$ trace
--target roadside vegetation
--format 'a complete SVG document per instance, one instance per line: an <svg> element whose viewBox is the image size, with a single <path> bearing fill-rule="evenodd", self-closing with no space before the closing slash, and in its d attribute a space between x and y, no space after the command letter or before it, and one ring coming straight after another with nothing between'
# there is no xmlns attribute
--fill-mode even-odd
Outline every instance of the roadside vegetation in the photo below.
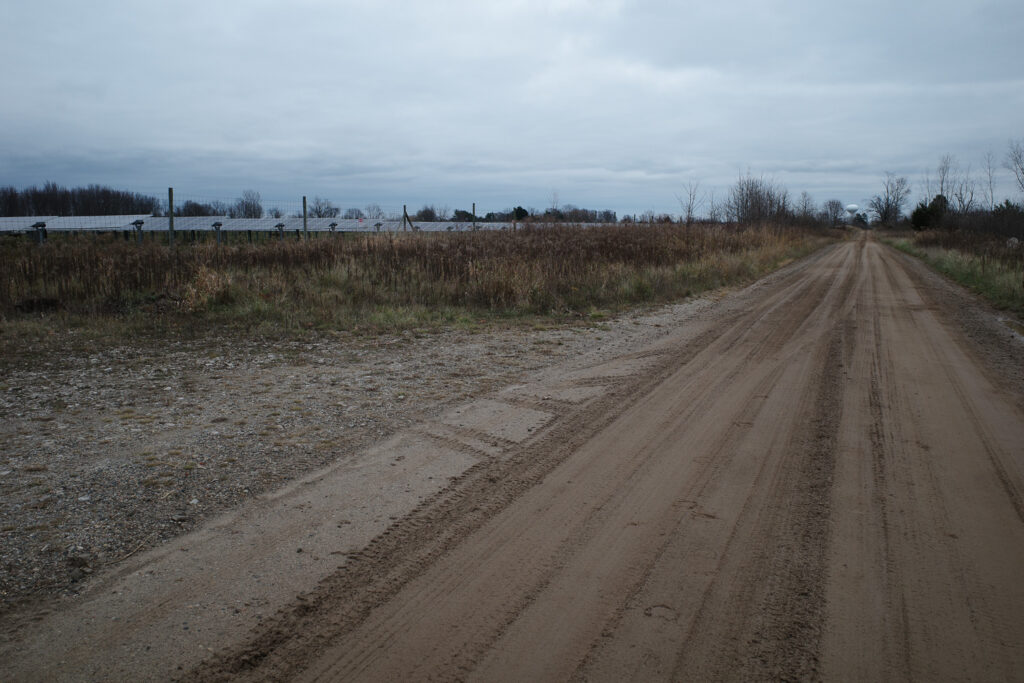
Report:
<svg viewBox="0 0 1024 683"><path fill-rule="evenodd" d="M1024 251L1019 240L992 233L957 231L928 230L919 232L907 237L891 240L892 245L919 258L938 271L982 296L998 308L1011 313L1019 319L1024 319Z"/></svg>
<svg viewBox="0 0 1024 683"><path fill-rule="evenodd" d="M74 329L86 336L154 333L187 335L199 330L236 330L271 336L292 336L308 330L376 331L476 322L489 319L539 316L560 319L595 319L626 306L672 301L717 287L749 282L830 240L825 232L767 223L749 227L669 224L531 227L511 232L428 233L323 235L308 241L231 245L201 244L170 248L156 243L132 244L113 236L55 235L42 246L15 237L0 241L0 309L5 347L17 338L43 340L54 329Z"/></svg>
<svg viewBox="0 0 1024 683"><path fill-rule="evenodd" d="M907 216L903 211L909 200L911 186L907 178L887 174L882 193L871 200L870 207L874 226L895 230L887 239L890 244L921 259L936 270L981 295L997 307L1024 320L1024 206L1008 198L999 203L996 196L998 162L991 150L982 158L981 173L972 172L970 165L963 167L951 154L941 157L936 168L926 172L921 183L923 198ZM1024 141L1010 141L1002 166L1011 172L1016 189L1024 194Z"/></svg>

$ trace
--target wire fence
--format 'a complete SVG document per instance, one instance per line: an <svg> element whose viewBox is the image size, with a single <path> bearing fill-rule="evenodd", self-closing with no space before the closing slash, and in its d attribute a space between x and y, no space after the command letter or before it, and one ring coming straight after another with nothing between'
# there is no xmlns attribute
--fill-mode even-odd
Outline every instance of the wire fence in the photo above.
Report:
<svg viewBox="0 0 1024 683"><path fill-rule="evenodd" d="M264 201L257 193L247 192L229 203L220 198L197 195L176 196L171 187L165 200L153 202L154 210L147 213L114 213L103 215L36 215L0 217L0 233L25 235L42 244L49 233L121 233L125 240L144 241L158 239L174 244L175 239L194 242L210 240L237 242L241 234L250 242L271 239L308 239L311 234L418 231L460 231L484 229L515 229L521 221L477 219L474 203L471 212L457 211L460 220L441 220L447 211L425 207L411 217L407 206L370 204L342 207L320 198L285 201ZM425 212L431 219L420 219ZM62 208L73 211L70 205Z"/></svg>

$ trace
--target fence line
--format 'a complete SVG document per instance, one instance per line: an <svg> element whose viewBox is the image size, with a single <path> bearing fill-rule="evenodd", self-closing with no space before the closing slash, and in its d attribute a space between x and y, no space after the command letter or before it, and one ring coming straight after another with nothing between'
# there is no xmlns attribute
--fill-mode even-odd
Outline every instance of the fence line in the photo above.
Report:
<svg viewBox="0 0 1024 683"><path fill-rule="evenodd" d="M39 229L55 232L170 232L172 218L146 215L110 216L78 216L66 217L50 216L0 217L0 233L31 233ZM317 218L307 217L305 225L309 232L345 232L458 231L478 229L506 229L521 226L523 222L465 222L447 221L425 222L410 220ZM284 232L303 231L305 220L301 217L269 218L232 218L228 216L181 217L176 215L173 219L173 230L177 233L192 231L214 232L219 229L225 232Z"/></svg>
<svg viewBox="0 0 1024 683"><path fill-rule="evenodd" d="M306 195L299 201L262 200L258 193L248 191L231 203L214 197L195 195L175 196L174 188L168 188L166 200L158 201L146 195L155 208L151 214L60 215L0 217L0 234L25 234L42 245L48 233L121 233L126 241L159 240L173 247L177 236L192 242L215 238L218 244L229 239L238 244L240 233L244 233L249 242L291 238L308 239L314 233L358 233L419 231L432 232L486 230L513 230L539 217L532 208L526 221L527 212L519 207L487 216L488 221L476 216L476 202L471 203L472 211L454 210L455 220L437 220L433 218L451 215L448 208L426 205L411 218L406 205L382 207L377 203L366 204L365 209L351 208L343 209L318 196L308 203ZM572 208L573 212L581 212L593 215L563 216L547 210L539 219L543 224L560 223L584 226L606 225L617 220L613 212L594 212ZM636 222L655 222L653 212L648 220L646 215ZM659 218L673 220L667 215Z"/></svg>
<svg viewBox="0 0 1024 683"><path fill-rule="evenodd" d="M302 212L284 217L279 201L270 214L259 218L242 218L225 215L183 216L176 213L183 207L199 205L195 197L186 198L184 202L175 203L174 188L169 188L164 216L145 214L85 216L32 216L0 217L0 233L28 235L41 244L49 232L76 233L123 233L128 240L133 236L141 243L146 235L166 234L168 243L173 245L176 235L186 235L194 241L198 235L214 234L219 244L225 234L247 233L251 242L253 234L272 233L282 240L292 234L308 240L310 233L336 233L420 231L434 232L484 229L495 230L516 229L520 222L434 221L412 221L404 204L400 215L393 210L389 218L348 218L311 216L306 196L302 197ZM346 213L362 213L361 210L348 209ZM383 213L379 205L369 205L377 211ZM225 207L225 203L214 200L213 204ZM340 214L342 210L332 207L334 213Z"/></svg>

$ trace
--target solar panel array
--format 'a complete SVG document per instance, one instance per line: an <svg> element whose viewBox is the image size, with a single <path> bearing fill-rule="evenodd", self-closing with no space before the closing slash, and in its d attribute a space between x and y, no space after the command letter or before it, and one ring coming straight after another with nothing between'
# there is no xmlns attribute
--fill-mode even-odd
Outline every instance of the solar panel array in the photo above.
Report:
<svg viewBox="0 0 1024 683"><path fill-rule="evenodd" d="M43 223L46 231L102 231L135 229L133 223L138 220L147 221L152 218L149 214L137 215L83 216L60 217L50 216L8 217L0 218L0 231L7 232L21 232L34 230L34 224Z"/></svg>
<svg viewBox="0 0 1024 683"><path fill-rule="evenodd" d="M48 216L6 217L0 218L0 232L17 233L32 232L36 224L43 223L47 231L67 232L78 231L128 231L140 228L144 231L166 232L169 228L170 218L145 215L112 215L108 216L76 216L66 217ZM200 217L174 217L174 231L212 231L218 229L225 231L295 232L303 230L303 217L249 219L220 216L204 216ZM394 232L411 229L400 220L319 218L307 218L308 230L312 232ZM466 231L476 229L499 230L513 227L518 224L503 222L492 223L444 222L414 222L413 229L432 232L445 231ZM136 221L141 221L141 226L136 226ZM215 223L221 224L218 228L213 227Z"/></svg>
<svg viewBox="0 0 1024 683"><path fill-rule="evenodd" d="M28 217L0 217L0 232L21 232L34 230L32 226L38 223L44 223L48 225L59 217L53 216L30 216Z"/></svg>

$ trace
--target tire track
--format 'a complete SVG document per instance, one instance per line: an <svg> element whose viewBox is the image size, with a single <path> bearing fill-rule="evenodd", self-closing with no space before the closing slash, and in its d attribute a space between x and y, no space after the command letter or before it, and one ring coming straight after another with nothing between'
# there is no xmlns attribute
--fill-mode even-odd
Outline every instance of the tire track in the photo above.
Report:
<svg viewBox="0 0 1024 683"><path fill-rule="evenodd" d="M857 341L848 348L852 379L846 387L840 434L833 544L830 553L829 626L822 650L825 677L949 680L1013 678L1024 662L1019 611L1024 605L1024 591L1015 577L1024 563L1024 526L999 471L1021 465L1024 424L1016 398L990 385L989 375L951 321L945 290L922 286L904 258L870 241L865 253L871 277L857 293Z"/></svg>
<svg viewBox="0 0 1024 683"><path fill-rule="evenodd" d="M1020 503L1024 434L1020 396L993 389L993 380L944 317L941 290L925 288L904 260L866 237L821 251L706 312L694 326L607 362L499 393L456 417L417 427L412 437L480 460L385 530L318 585L262 624L245 645L217 654L184 676L184 680L582 680L945 679L1010 678L1024 667L1024 590L1017 575L1024 562L1024 524Z"/></svg>

